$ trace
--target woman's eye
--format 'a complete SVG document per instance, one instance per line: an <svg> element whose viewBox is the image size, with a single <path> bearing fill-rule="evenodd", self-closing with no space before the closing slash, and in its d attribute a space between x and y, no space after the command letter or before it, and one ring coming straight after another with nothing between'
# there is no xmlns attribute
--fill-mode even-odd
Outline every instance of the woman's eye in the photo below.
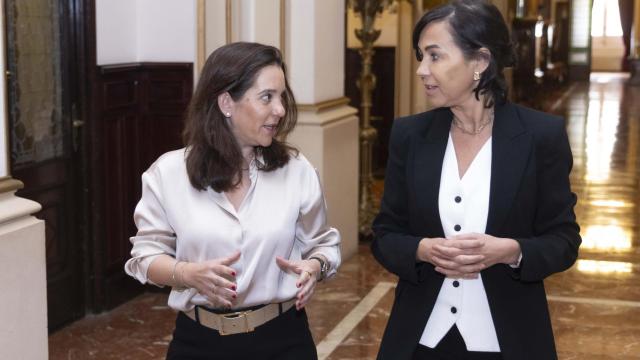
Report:
<svg viewBox="0 0 640 360"><path fill-rule="evenodd" d="M438 54L434 53L430 53L429 55L432 61L434 61L438 60L439 57Z"/></svg>
<svg viewBox="0 0 640 360"><path fill-rule="evenodd" d="M265 102L268 102L272 99L272 95L270 94L264 94L263 96L262 94L261 100Z"/></svg>

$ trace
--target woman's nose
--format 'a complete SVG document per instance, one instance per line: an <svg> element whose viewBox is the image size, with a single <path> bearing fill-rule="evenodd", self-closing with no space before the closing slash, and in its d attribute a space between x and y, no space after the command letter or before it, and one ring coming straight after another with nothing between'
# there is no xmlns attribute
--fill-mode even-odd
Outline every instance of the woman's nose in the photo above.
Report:
<svg viewBox="0 0 640 360"><path fill-rule="evenodd" d="M430 73L429 68L425 61L422 61L419 65L417 69L416 74L422 78L428 76Z"/></svg>
<svg viewBox="0 0 640 360"><path fill-rule="evenodd" d="M283 103L281 102L277 102L274 106L274 115L278 116L279 117L283 117L286 113L286 111Z"/></svg>

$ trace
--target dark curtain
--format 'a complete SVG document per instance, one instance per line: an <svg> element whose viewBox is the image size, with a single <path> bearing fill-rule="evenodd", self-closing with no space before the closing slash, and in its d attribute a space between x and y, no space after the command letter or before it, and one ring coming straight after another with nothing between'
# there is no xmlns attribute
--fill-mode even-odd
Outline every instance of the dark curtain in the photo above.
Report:
<svg viewBox="0 0 640 360"><path fill-rule="evenodd" d="M625 47L625 53L622 60L622 71L629 71L630 69L629 59L631 47L631 32L633 20L634 8L634 0L618 0L619 6L620 17L623 34L623 40ZM640 27L640 24L635 25Z"/></svg>

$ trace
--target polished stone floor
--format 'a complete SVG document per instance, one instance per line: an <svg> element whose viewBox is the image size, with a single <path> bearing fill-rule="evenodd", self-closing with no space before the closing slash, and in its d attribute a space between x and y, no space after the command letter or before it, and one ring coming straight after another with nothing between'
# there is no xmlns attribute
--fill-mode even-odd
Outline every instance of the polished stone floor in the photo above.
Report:
<svg viewBox="0 0 640 360"><path fill-rule="evenodd" d="M565 116L574 157L572 185L580 200L576 209L584 240L579 261L567 272L551 276L546 283L555 336L560 360L640 359L640 245L638 223L640 192L639 172L640 136L640 89L624 86L624 76L608 74L594 74L590 83L576 83L556 94L546 102L548 111ZM374 359L393 299L394 277L382 269L372 258L366 245L361 245L357 255L345 262L337 278L320 286L308 311L313 334L321 360ZM49 341L51 359L162 359L171 336L175 314L166 307L166 294L147 293L105 314L89 316L51 335Z"/></svg>

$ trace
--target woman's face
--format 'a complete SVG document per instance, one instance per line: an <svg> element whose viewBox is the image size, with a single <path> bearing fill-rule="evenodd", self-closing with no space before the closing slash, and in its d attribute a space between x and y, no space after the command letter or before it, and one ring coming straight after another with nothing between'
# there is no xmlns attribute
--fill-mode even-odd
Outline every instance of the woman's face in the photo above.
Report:
<svg viewBox="0 0 640 360"><path fill-rule="evenodd" d="M231 129L241 148L245 148L258 146L267 147L271 145L273 138L277 132L279 122L286 112L283 101L283 96L286 90L284 73L278 65L269 65L259 71L253 84L238 101L234 101L229 97L229 112L231 116Z"/></svg>
<svg viewBox="0 0 640 360"><path fill-rule="evenodd" d="M475 70L481 72L487 67L476 60L466 60L460 48L456 45L450 32L448 21L439 21L428 24L422 31L418 44L423 57L417 70L417 74L422 80L426 95L431 105L438 107L446 107L459 106L476 100L472 91L477 85L473 78Z"/></svg>

